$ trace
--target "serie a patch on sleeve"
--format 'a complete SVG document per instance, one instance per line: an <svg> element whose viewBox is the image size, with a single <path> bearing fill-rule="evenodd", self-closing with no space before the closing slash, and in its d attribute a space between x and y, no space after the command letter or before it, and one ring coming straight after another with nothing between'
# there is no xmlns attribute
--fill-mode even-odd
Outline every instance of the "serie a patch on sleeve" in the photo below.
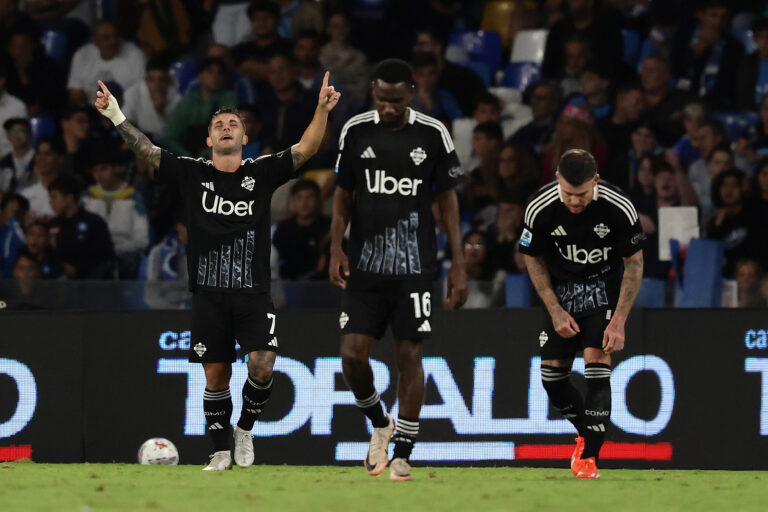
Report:
<svg viewBox="0 0 768 512"><path fill-rule="evenodd" d="M520 238L519 243L520 245L525 247L529 247L532 240L532 233L526 228L525 227Z"/></svg>

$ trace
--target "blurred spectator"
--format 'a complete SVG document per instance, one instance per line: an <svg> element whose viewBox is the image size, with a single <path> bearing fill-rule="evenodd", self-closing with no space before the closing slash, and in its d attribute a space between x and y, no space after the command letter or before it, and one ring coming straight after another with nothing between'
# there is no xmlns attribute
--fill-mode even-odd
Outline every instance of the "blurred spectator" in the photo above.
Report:
<svg viewBox="0 0 768 512"><path fill-rule="evenodd" d="M725 262L723 272L724 277L733 277L736 263L739 259L752 256L752 251L756 244L755 234L752 230L755 221L763 222L763 219L753 219L745 206L743 186L744 180L744 173L734 169L725 170L714 176L711 189L712 197L712 203L717 210L716 214L707 224L705 230L706 238L710 239L723 240L725 247Z"/></svg>
<svg viewBox="0 0 768 512"><path fill-rule="evenodd" d="M520 272L515 262L515 253L518 240L521 234L525 197L520 194L504 193L500 195L495 222L487 227L486 236L488 258L493 270L503 270L508 273L516 274Z"/></svg>
<svg viewBox="0 0 768 512"><path fill-rule="evenodd" d="M754 238L756 242L754 249L753 255L760 263L764 268L768 268L768 222L765 221L768 219L768 158L763 158L757 162L755 172L750 189L750 194L747 200L747 204L750 214L755 221Z"/></svg>
<svg viewBox="0 0 768 512"><path fill-rule="evenodd" d="M216 2L216 11L213 22L212 29L213 38L216 43L231 47L247 36L252 31L250 20L247 13L249 4L249 1L233 0L220 0Z"/></svg>
<svg viewBox="0 0 768 512"><path fill-rule="evenodd" d="M145 55L135 44L121 39L116 26L112 21L102 20L95 27L93 33L93 42L85 45L75 52L70 68L67 86L69 90L70 103L78 105L91 104L96 100L97 81L113 81L119 84L124 90L143 79L145 68Z"/></svg>
<svg viewBox="0 0 768 512"><path fill-rule="evenodd" d="M469 210L472 216L478 216L483 209L494 204L497 198L498 186L498 175L499 155L503 141L503 134L499 122L484 122L476 125L473 130L472 153L475 158L476 165L468 174L467 179L463 186L460 196L462 209Z"/></svg>
<svg viewBox="0 0 768 512"><path fill-rule="evenodd" d="M51 243L54 249L54 256L63 263L67 277L75 279L110 279L114 277L114 250L107 225L102 218L81 208L77 200L81 187L74 178L66 175L60 175L49 186L51 207L57 216L50 222Z"/></svg>
<svg viewBox="0 0 768 512"><path fill-rule="evenodd" d="M309 91L318 91L322 83L324 74L326 70L321 67L319 59L320 53L320 38L319 34L311 30L306 30L297 34L294 39L292 55L296 65L296 75L299 82L303 88Z"/></svg>
<svg viewBox="0 0 768 512"><path fill-rule="evenodd" d="M594 117L591 112L578 105L569 105L563 111L556 125L552 140L543 151L543 162L541 175L539 183L543 185L553 180L556 164L561 156L566 150L575 148L590 151L594 156L598 165L598 169L602 169L605 165L607 157L607 148L605 144L600 138L594 127Z"/></svg>
<svg viewBox="0 0 768 512"><path fill-rule="evenodd" d="M107 224L117 257L119 279L136 279L140 262L149 243L149 226L144 201L140 194L120 177L120 167L119 154L114 148L102 147L92 156L92 173L95 184L88 189L81 201L84 209L101 217Z"/></svg>
<svg viewBox="0 0 768 512"><path fill-rule="evenodd" d="M85 183L92 183L91 177L88 175L89 157L95 143L92 139L90 109L85 106L71 106L62 116L61 123L61 132L66 151L63 166L63 171L77 177Z"/></svg>
<svg viewBox="0 0 768 512"><path fill-rule="evenodd" d="M30 215L33 220L39 220L45 222L55 215L50 203L48 186L53 182L60 173L64 154L64 150L56 139L49 137L40 137L36 143L35 156L33 162L33 181L26 187L19 189L19 193L28 199L30 204Z"/></svg>
<svg viewBox="0 0 768 512"><path fill-rule="evenodd" d="M566 40L576 36L588 43L595 59L599 61L610 69L616 69L621 65L623 52L623 41L619 26L597 9L596 2L592 0L567 0L567 12L564 18L553 24L548 33L542 69L542 75L546 78L558 78L559 73L566 67Z"/></svg>
<svg viewBox="0 0 768 512"><path fill-rule="evenodd" d="M13 287L8 295L3 297L3 301L8 310L37 310L42 309L42 301L38 293L36 293L36 285L37 281L40 277L40 268L38 262L23 248L19 252L13 265L12 275L14 280Z"/></svg>
<svg viewBox="0 0 768 512"><path fill-rule="evenodd" d="M629 141L630 145L627 157L628 168L625 170L628 188L631 189L634 187L640 161L645 155L650 155L654 156L659 155L663 152L663 148L659 144L656 135L649 123L646 122L636 125L630 135Z"/></svg>
<svg viewBox="0 0 768 512"><path fill-rule="evenodd" d="M211 44L206 51L206 57L218 59L225 64L226 83L224 88L236 92L239 104L249 104L254 102L257 96L256 88L253 81L246 77L242 76L235 71L235 62L231 51L226 46L219 44ZM199 78L194 78L187 86L183 93L185 95L200 91L200 82Z"/></svg>
<svg viewBox="0 0 768 512"><path fill-rule="evenodd" d="M320 189L315 181L299 180L291 187L291 204L294 216L279 223L273 237L273 243L280 258L280 278L288 280L311 279L325 279L327 272L327 250L330 239L330 219L320 213Z"/></svg>
<svg viewBox="0 0 768 512"><path fill-rule="evenodd" d="M671 87L671 76L668 61L659 54L651 54L645 58L642 64L640 74L641 84L643 89L645 105L647 109L646 115L662 145L666 147L672 146L684 133L682 122L682 110L689 101L690 96L682 91Z"/></svg>
<svg viewBox="0 0 768 512"><path fill-rule="evenodd" d="M279 36L278 29L281 12L279 6L270 0L254 0L247 6L247 15L251 25L250 32L239 40L237 45L233 49L233 54L241 59L244 55L253 55L262 52L268 56L277 52L291 54L291 42Z"/></svg>
<svg viewBox="0 0 768 512"><path fill-rule="evenodd" d="M657 166L657 162L661 157L650 154L645 154L639 160L635 177L634 182L631 187L625 189L630 195L633 203L637 203L654 196L654 171Z"/></svg>
<svg viewBox="0 0 768 512"><path fill-rule="evenodd" d="M66 95L62 85L65 79L57 64L45 54L42 46L31 31L19 31L12 33L8 41L7 52L11 59L5 89L25 103L31 117L44 113L52 113L65 103Z"/></svg>
<svg viewBox="0 0 768 512"><path fill-rule="evenodd" d="M611 98L612 90L612 77L610 71L595 61L586 66L580 76L581 93L573 98L567 103L571 105L583 105L590 109L598 122L609 117L612 112Z"/></svg>
<svg viewBox="0 0 768 512"><path fill-rule="evenodd" d="M241 105L238 109L245 128L245 132L248 137L248 143L243 146L243 159L250 158L256 158L260 156L265 148L262 139L262 122L260 113L258 107L250 105Z"/></svg>
<svg viewBox="0 0 768 512"><path fill-rule="evenodd" d="M580 78L582 73L586 67L593 58L591 51L591 43L581 36L575 35L565 41L564 46L564 52L565 56L564 67L558 69L551 79L556 79L559 83L564 95L578 94L582 92L582 88Z"/></svg>
<svg viewBox="0 0 768 512"><path fill-rule="evenodd" d="M349 103L351 112L355 112L363 106L367 95L370 81L366 56L359 50L351 46L349 42L350 30L349 20L344 12L336 12L329 16L326 29L328 41L320 50L319 61L323 69L330 71L331 75L340 84L340 88L344 91L345 101Z"/></svg>
<svg viewBox="0 0 768 512"><path fill-rule="evenodd" d="M763 270L760 265L755 260L749 259L740 259L735 265L734 279L736 280L738 289L738 307L743 308L763 308L767 306L766 298L761 295L761 284L763 277Z"/></svg>
<svg viewBox="0 0 768 512"><path fill-rule="evenodd" d="M32 166L34 151L31 145L31 129L29 121L24 118L10 118L3 123L3 128L13 149L0 159L0 190L11 191L27 186L32 180Z"/></svg>
<svg viewBox="0 0 768 512"><path fill-rule="evenodd" d="M142 0L141 11L138 27L136 31L136 38L142 51L149 56L161 54L177 56L187 49L192 44L192 27L190 17L184 2L180 0Z"/></svg>
<svg viewBox="0 0 768 512"><path fill-rule="evenodd" d="M272 138L271 142L277 151L287 148L300 139L306 127L313 117L317 101L316 97L317 91L311 93L303 89L296 79L294 65L289 56L282 54L275 54L268 60L268 78L269 88L259 98L257 105L262 114L263 132Z"/></svg>
<svg viewBox="0 0 768 512"><path fill-rule="evenodd" d="M644 106L641 87L636 82L620 86L616 94L614 111L610 116L597 121L597 125L608 148L609 153L605 168L600 170L600 176L625 190L629 191L629 154L631 147L631 134L635 130Z"/></svg>
<svg viewBox="0 0 768 512"><path fill-rule="evenodd" d="M508 142L502 147L499 159L498 176L499 182L497 198L507 193L527 199L538 187L540 166L528 147L520 143Z"/></svg>
<svg viewBox="0 0 768 512"><path fill-rule="evenodd" d="M44 279L58 279L64 275L64 268L61 262L54 256L52 247L50 243L49 227L45 224L40 222L34 222L27 226L25 239L27 252L38 264L40 268L40 276Z"/></svg>
<svg viewBox="0 0 768 512"><path fill-rule="evenodd" d="M754 125L750 126L746 133L737 142L735 148L737 154L745 159L749 162L753 162L757 159L768 155L768 92L760 102L758 112L759 116L757 121Z"/></svg>
<svg viewBox="0 0 768 512"><path fill-rule="evenodd" d="M35 29L34 24L28 14L19 10L19 2L16 0L0 0L0 47L4 47L9 36L16 31L31 30Z"/></svg>
<svg viewBox="0 0 768 512"><path fill-rule="evenodd" d="M186 307L190 304L190 296L187 290L187 278L188 274L186 248L188 241L188 236L185 224L178 219L175 224L175 230L164 237L159 243L152 247L147 258L146 276L145 301L152 309L175 309Z"/></svg>
<svg viewBox="0 0 768 512"><path fill-rule="evenodd" d="M532 90L530 101L533 116L533 120L519 129L511 138L511 142L518 142L532 148L537 155L541 155L542 148L550 142L556 125L558 111L562 100L562 89L554 82L546 81L535 85Z"/></svg>
<svg viewBox="0 0 768 512"><path fill-rule="evenodd" d="M738 88L738 70L744 54L743 46L727 32L730 27L729 4L726 0L705 0L699 4L696 13L697 23L680 23L672 45L671 62L677 88L705 99L712 108L735 108Z"/></svg>
<svg viewBox="0 0 768 512"><path fill-rule="evenodd" d="M9 71L7 65L0 58L0 124L4 124L8 119L15 118L26 118L28 114L25 104L18 98L8 93L5 89L6 82L9 75ZM0 133L0 155L6 155L13 149L8 139L4 129Z"/></svg>
<svg viewBox="0 0 768 512"><path fill-rule="evenodd" d="M10 193L5 195L0 203L0 279L11 277L16 260L16 256L19 249L25 245L25 241L24 232L22 228L22 222L29 208L29 203L24 197L14 193Z"/></svg>
<svg viewBox="0 0 768 512"><path fill-rule="evenodd" d="M703 123L707 120L708 116L707 111L702 103L694 102L686 105L682 111L683 119L683 124L686 132L674 145L673 149L682 166L686 168L695 161L701 158L701 153L694 141L697 139L697 134Z"/></svg>
<svg viewBox="0 0 768 512"><path fill-rule="evenodd" d="M226 75L226 65L219 59L207 57L201 64L197 75L200 82L200 91L191 93L183 98L173 111L168 121L164 135L164 142L171 151L180 155L191 156L198 156L205 148L205 141L211 116L216 110L225 106L234 106L238 103L235 93L230 90L225 89Z"/></svg>
<svg viewBox="0 0 768 512"><path fill-rule="evenodd" d="M473 142L471 135L475 127L479 124L489 122L500 123L501 119L501 103L498 97L489 92L481 94L477 99L472 118L465 118L455 119L452 124L452 137L459 160L465 169L473 169L479 165L480 161L479 157L473 154Z"/></svg>
<svg viewBox="0 0 768 512"><path fill-rule="evenodd" d="M465 234L463 238L464 257L466 262L468 297L467 301L464 305L465 308L484 308L502 305L505 274L504 270L494 270L488 257L487 244L484 234L480 230L472 229Z"/></svg>
<svg viewBox="0 0 768 512"><path fill-rule="evenodd" d="M754 21L752 25L752 32L757 51L745 56L739 70L738 108L747 111L752 111L761 104L768 93L768 18L764 17Z"/></svg>
<svg viewBox="0 0 768 512"><path fill-rule="evenodd" d="M410 105L416 110L445 122L449 122L463 115L455 97L448 91L437 87L438 77L438 62L432 54L421 53L414 55L412 64L413 68L413 77L415 84L415 93Z"/></svg>
<svg viewBox="0 0 768 512"><path fill-rule="evenodd" d="M437 61L438 72L439 76L437 84L438 88L446 90L453 94L465 116L471 116L474 108L476 98L486 91L486 87L479 76L472 70L461 65L445 61L445 41L437 32L431 29L421 29L416 31L416 37L413 47L413 54L426 53L432 54Z"/></svg>
<svg viewBox="0 0 768 512"><path fill-rule="evenodd" d="M153 56L147 63L144 80L138 82L127 89L124 96L124 103L121 108L125 116L143 132L149 136L158 137L164 133L168 119L175 108L181 100L181 96L169 73L167 60Z"/></svg>

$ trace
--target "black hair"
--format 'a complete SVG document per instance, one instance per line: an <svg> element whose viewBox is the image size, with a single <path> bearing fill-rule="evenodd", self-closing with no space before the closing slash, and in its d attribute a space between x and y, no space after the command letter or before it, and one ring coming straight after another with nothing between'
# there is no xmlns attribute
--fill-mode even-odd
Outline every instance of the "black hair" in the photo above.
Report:
<svg viewBox="0 0 768 512"><path fill-rule="evenodd" d="M43 228L48 234L49 230L49 226L45 223L38 220L36 220L27 225L26 229L26 233L28 233L32 227L39 227Z"/></svg>
<svg viewBox="0 0 768 512"><path fill-rule="evenodd" d="M217 57L212 57L208 56L203 59L198 67L198 73L200 73L212 66L218 65L224 73L228 69L226 63L221 59Z"/></svg>
<svg viewBox="0 0 768 512"><path fill-rule="evenodd" d="M639 81L634 80L630 81L627 81L620 84L616 87L616 96L622 95L632 91L642 91L642 87Z"/></svg>
<svg viewBox="0 0 768 512"><path fill-rule="evenodd" d="M154 71L169 71L170 63L170 59L166 56L161 54L157 54L150 57L147 61L145 68L145 72Z"/></svg>
<svg viewBox="0 0 768 512"><path fill-rule="evenodd" d="M499 98L491 92L485 90L479 94L475 98L474 109L476 109L481 105L487 104L492 105L499 110L501 110L501 102Z"/></svg>
<svg viewBox="0 0 768 512"><path fill-rule="evenodd" d="M279 19L281 14L280 7L275 3L269 0L254 0L248 5L247 10L247 15L250 20L256 12L266 12L272 14L275 18Z"/></svg>
<svg viewBox="0 0 768 512"><path fill-rule="evenodd" d="M486 122L476 125L473 130L473 133L481 133L490 139L498 140L500 143L504 139L502 127L501 127L500 123L494 122Z"/></svg>
<svg viewBox="0 0 768 512"><path fill-rule="evenodd" d="M255 121L261 122L262 118L261 111L256 104L243 104L238 107L236 114L238 115L242 112L248 112L253 116Z"/></svg>
<svg viewBox="0 0 768 512"><path fill-rule="evenodd" d="M319 197L320 193L320 189L318 184L315 181L307 179L300 179L291 187L290 191L290 195L293 196L300 192L304 190L311 190Z"/></svg>
<svg viewBox="0 0 768 512"><path fill-rule="evenodd" d="M76 178L68 174L62 173L57 176L48 186L48 192L56 191L60 192L63 196L72 195L76 201L81 191L81 184Z"/></svg>
<svg viewBox="0 0 768 512"><path fill-rule="evenodd" d="M391 84L395 84L404 82L413 86L413 71L410 65L406 62L400 59L391 58L383 60L375 67L373 75L373 80L379 80Z"/></svg>
<svg viewBox="0 0 768 512"><path fill-rule="evenodd" d="M50 146L52 151L61 156L65 154L65 149L61 141L57 138L50 136L42 136L37 139L35 146L36 153L39 149L41 144L46 143Z"/></svg>
<svg viewBox="0 0 768 512"><path fill-rule="evenodd" d="M761 17L754 20L751 25L751 29L754 35L761 31L768 31L768 17Z"/></svg>
<svg viewBox="0 0 768 512"><path fill-rule="evenodd" d="M724 152L728 154L732 157L734 156L734 153L730 146L729 142L723 142L712 149L706 159L706 162L709 163L715 153L720 152Z"/></svg>
<svg viewBox="0 0 768 512"><path fill-rule="evenodd" d="M96 145L95 145L88 155L88 166L91 168L98 165L121 165L123 162L123 158L119 148L113 143L108 142Z"/></svg>
<svg viewBox="0 0 768 512"><path fill-rule="evenodd" d="M652 52L646 56L644 60L653 59L659 62L667 68L667 70L670 70L670 61L666 56L659 52Z"/></svg>
<svg viewBox="0 0 768 512"><path fill-rule="evenodd" d="M35 257L29 250L26 246L22 246L17 252L15 256L14 263L14 268L22 258L30 260L35 266L39 274L41 271L41 266L39 261Z"/></svg>
<svg viewBox="0 0 768 512"><path fill-rule="evenodd" d="M600 61L595 59L591 59L587 64L581 73L589 72L594 74L601 78L613 82L614 78L614 73L611 68L607 66Z"/></svg>
<svg viewBox="0 0 768 512"><path fill-rule="evenodd" d="M427 34L436 42L444 48L447 46L447 40L444 33L440 32L436 28L432 27L421 27L416 30L414 34L414 43L419 34Z"/></svg>
<svg viewBox="0 0 768 512"><path fill-rule="evenodd" d="M713 178L711 186L711 197L713 206L720 208L725 206L721 197L720 190L725 180L730 177L735 178L738 182L740 189L746 174L737 169L729 169L721 172ZM742 201L743 199L743 193L742 195Z"/></svg>
<svg viewBox="0 0 768 512"><path fill-rule="evenodd" d="M499 193L498 204L503 203L514 204L522 206L526 203L526 198L524 192L518 188L512 190L508 189L504 189Z"/></svg>
<svg viewBox="0 0 768 512"><path fill-rule="evenodd" d="M571 185L577 187L593 179L597 172L597 164L595 158L590 152L580 149L572 149L565 152L561 157L557 167L557 172Z"/></svg>
<svg viewBox="0 0 768 512"><path fill-rule="evenodd" d="M462 238L462 242L464 243L468 240L470 236L477 235L479 235L482 239L484 244L487 246L487 241L486 234L482 231L476 228L472 228L465 233Z"/></svg>
<svg viewBox="0 0 768 512"><path fill-rule="evenodd" d="M551 80L543 80L545 81L538 82L529 86L530 96L532 96L535 90L540 87L548 87L553 95L555 96L555 100L560 104L563 98L563 92L562 88L558 82Z"/></svg>
<svg viewBox="0 0 768 512"><path fill-rule="evenodd" d="M730 14L731 8L729 4L726 0L702 0L699 5L698 11L704 11L710 8L721 8L726 9Z"/></svg>
<svg viewBox="0 0 768 512"><path fill-rule="evenodd" d="M438 63L437 58L431 53L417 53L413 56L411 64L413 69L418 69L433 66L437 67Z"/></svg>
<svg viewBox="0 0 768 512"><path fill-rule="evenodd" d="M29 201L26 197L14 192L10 192L5 194L0 202L0 210L4 210L8 204L15 201L19 203L19 207L23 212L29 211L30 205Z"/></svg>
<svg viewBox="0 0 768 512"><path fill-rule="evenodd" d="M708 126L710 127L715 135L719 135L724 141L730 141L727 131L724 124L720 120L713 118L709 118L702 123L701 127Z"/></svg>
<svg viewBox="0 0 768 512"><path fill-rule="evenodd" d="M223 106L214 112L211 117L209 121L208 129L209 133L213 120L218 116L224 114L233 114L238 117L244 130L245 129L245 125L243 121L242 117L240 113L236 108L229 106Z"/></svg>
<svg viewBox="0 0 768 512"><path fill-rule="evenodd" d="M19 117L13 117L6 120L3 125L4 130L9 131L13 126L18 125L24 125L28 132L31 131L31 126L30 122L27 118Z"/></svg>
<svg viewBox="0 0 768 512"><path fill-rule="evenodd" d="M319 33L313 29L303 29L293 36L294 45L299 39L306 38L312 39L319 44L321 41L321 37Z"/></svg>

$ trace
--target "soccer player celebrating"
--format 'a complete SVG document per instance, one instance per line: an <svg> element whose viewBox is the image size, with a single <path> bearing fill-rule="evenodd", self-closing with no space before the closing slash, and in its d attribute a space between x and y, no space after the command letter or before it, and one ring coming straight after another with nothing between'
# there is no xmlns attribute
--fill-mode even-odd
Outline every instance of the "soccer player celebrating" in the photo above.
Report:
<svg viewBox="0 0 768 512"><path fill-rule="evenodd" d="M563 153L557 168L556 181L543 187L531 197L524 212L524 229L519 242L531 280L549 314L539 337L542 381L551 402L577 429L576 447L571 458L571 470L579 478L599 478L597 461L609 421L611 404L611 355L624 347L626 321L641 284L643 267L642 244L645 237L633 204L620 189L599 179L596 161L588 151L574 149ZM569 380L573 361L578 350L583 350L587 391L584 399Z"/></svg>
<svg viewBox="0 0 768 512"><path fill-rule="evenodd" d="M422 365L422 341L431 335L431 292L437 269L435 227L431 206L435 198L448 232L453 258L447 281L446 306L453 310L462 306L467 296L465 265L461 247L457 196L454 189L462 173L450 135L442 123L407 107L414 94L412 70L404 61L389 58L376 66L371 87L375 109L350 118L341 132L331 231L332 241L329 274L332 282L343 289L340 321L343 373L361 411L371 420L374 429L365 463L368 474L379 475L388 465L388 443L395 429L394 421L382 408L368 360L373 340L382 337L389 323L396 341L396 359L399 371L399 407L393 460L390 464L390 479L411 480L409 459L419 428L418 420L424 393L424 375ZM347 225L351 220L348 256L341 247Z"/></svg>
<svg viewBox="0 0 768 512"><path fill-rule="evenodd" d="M329 76L326 72L313 119L297 144L286 150L256 159L242 159L242 147L249 142L242 119L235 109L221 109L213 114L208 129L207 145L212 148L212 160L178 157L156 146L124 117L115 99L100 80L95 107L112 122L127 144L157 172L159 179L173 184L181 190L188 221L188 260L189 286L193 294L193 311L190 361L203 363L206 379L203 404L208 433L214 445L214 453L204 470L224 470L232 467L230 448L232 403L229 387L237 340L246 354L248 377L242 390L243 406L234 434L234 460L240 466L248 466L255 460L251 430L271 392L273 367L278 347L275 312L270 296L270 201L273 191L295 175L300 166L317 151L325 131L328 115L338 102L341 95L328 82Z"/></svg>

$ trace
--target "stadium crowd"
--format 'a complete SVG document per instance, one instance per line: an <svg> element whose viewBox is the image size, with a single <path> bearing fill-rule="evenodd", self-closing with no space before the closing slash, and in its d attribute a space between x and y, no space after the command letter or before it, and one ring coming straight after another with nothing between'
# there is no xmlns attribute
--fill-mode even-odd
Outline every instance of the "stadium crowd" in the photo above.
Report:
<svg viewBox="0 0 768 512"><path fill-rule="evenodd" d="M21 289L33 279L98 279L186 281L185 228L177 192L158 183L145 164L126 147L109 122L93 109L99 78L108 85L128 119L159 145L183 156L206 157L205 137L211 113L223 106L238 106L249 137L243 158L280 151L297 140L312 117L323 73L329 69L332 83L343 95L317 155L306 164L306 174L277 191L272 205L274 277L287 280L327 280L330 201L338 135L349 117L370 108L369 71L380 58L401 57L412 63L416 93L411 107L439 119L450 128L466 177L459 190L471 307L502 305L505 275L526 272L517 248L526 197L553 178L558 157L569 148L588 149L597 159L601 176L631 194L649 241L645 250L646 277L674 280L672 265L658 257L661 206L696 206L701 237L725 242L724 277L737 280L739 307L766 307L768 299L768 145L768 11L763 2L744 0L491 0L371 1L343 0L157 0L92 2L85 0L0 0L0 278L15 278ZM460 31L479 30L500 19L501 61L479 59L455 36ZM542 56L525 65L534 72L517 81L507 60L529 36L546 30ZM445 247L445 236L438 233L439 246Z"/></svg>

